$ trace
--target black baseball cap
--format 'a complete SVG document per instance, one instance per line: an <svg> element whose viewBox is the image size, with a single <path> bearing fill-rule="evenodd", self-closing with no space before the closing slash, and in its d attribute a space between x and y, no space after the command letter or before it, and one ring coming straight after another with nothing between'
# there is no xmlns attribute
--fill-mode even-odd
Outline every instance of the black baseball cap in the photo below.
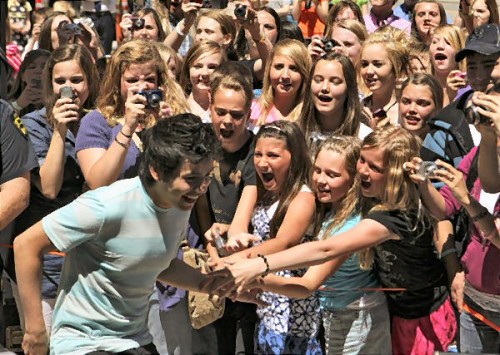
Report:
<svg viewBox="0 0 500 355"><path fill-rule="evenodd" d="M464 48L456 54L455 61L459 62L469 55L476 52L485 55L492 55L500 52L500 24L486 24L476 28L468 37Z"/></svg>

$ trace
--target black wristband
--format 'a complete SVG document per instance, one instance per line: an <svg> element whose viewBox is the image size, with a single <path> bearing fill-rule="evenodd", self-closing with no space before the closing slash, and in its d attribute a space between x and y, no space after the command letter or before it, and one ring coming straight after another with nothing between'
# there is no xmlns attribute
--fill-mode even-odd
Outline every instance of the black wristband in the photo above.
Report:
<svg viewBox="0 0 500 355"><path fill-rule="evenodd" d="M131 139L132 137L132 135L128 135L126 134L121 130L120 129L120 133L127 138Z"/></svg>

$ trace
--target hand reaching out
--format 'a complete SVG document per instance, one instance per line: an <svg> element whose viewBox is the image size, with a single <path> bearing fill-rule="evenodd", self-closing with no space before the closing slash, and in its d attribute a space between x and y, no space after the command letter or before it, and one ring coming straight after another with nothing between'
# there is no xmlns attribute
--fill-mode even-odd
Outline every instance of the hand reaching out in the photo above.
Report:
<svg viewBox="0 0 500 355"><path fill-rule="evenodd" d="M229 237L227 242L225 246L226 250L230 253L234 253L248 248L252 246L255 243L261 242L263 240L258 236L253 234L245 233L240 233Z"/></svg>
<svg viewBox="0 0 500 355"><path fill-rule="evenodd" d="M25 355L46 355L48 352L48 345L49 341L47 333L44 327L43 330L38 332L33 332L26 330L23 338L22 347Z"/></svg>

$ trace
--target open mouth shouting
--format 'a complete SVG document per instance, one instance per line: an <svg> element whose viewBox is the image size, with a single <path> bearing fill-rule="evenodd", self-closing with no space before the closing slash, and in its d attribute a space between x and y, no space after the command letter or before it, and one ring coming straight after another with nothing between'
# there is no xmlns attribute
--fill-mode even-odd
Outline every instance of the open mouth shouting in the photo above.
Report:
<svg viewBox="0 0 500 355"><path fill-rule="evenodd" d="M274 174L272 173L261 173L263 183L266 184L274 180Z"/></svg>
<svg viewBox="0 0 500 355"><path fill-rule="evenodd" d="M442 65L447 61L448 57L443 53L437 53L434 55L434 59L437 65Z"/></svg>
<svg viewBox="0 0 500 355"><path fill-rule="evenodd" d="M361 179L361 185L362 189L366 190L370 188L371 186L371 182L370 182L366 180Z"/></svg>
<svg viewBox="0 0 500 355"><path fill-rule="evenodd" d="M318 100L323 103L329 103L333 101L333 99L332 97L327 95L320 94L318 95L317 96Z"/></svg>
<svg viewBox="0 0 500 355"><path fill-rule="evenodd" d="M232 129L220 128L220 134L223 138L227 139L232 137L234 133L234 130Z"/></svg>

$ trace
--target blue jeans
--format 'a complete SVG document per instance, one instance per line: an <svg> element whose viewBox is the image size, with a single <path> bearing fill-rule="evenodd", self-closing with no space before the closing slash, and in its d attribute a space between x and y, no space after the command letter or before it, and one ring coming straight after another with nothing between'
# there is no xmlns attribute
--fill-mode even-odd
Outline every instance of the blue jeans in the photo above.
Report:
<svg viewBox="0 0 500 355"><path fill-rule="evenodd" d="M492 328L469 313L463 311L460 316L460 352L467 353L500 353L500 334ZM483 309L469 298L465 295L465 299L468 306L484 316L489 320L496 324L500 324L500 313L487 311Z"/></svg>

